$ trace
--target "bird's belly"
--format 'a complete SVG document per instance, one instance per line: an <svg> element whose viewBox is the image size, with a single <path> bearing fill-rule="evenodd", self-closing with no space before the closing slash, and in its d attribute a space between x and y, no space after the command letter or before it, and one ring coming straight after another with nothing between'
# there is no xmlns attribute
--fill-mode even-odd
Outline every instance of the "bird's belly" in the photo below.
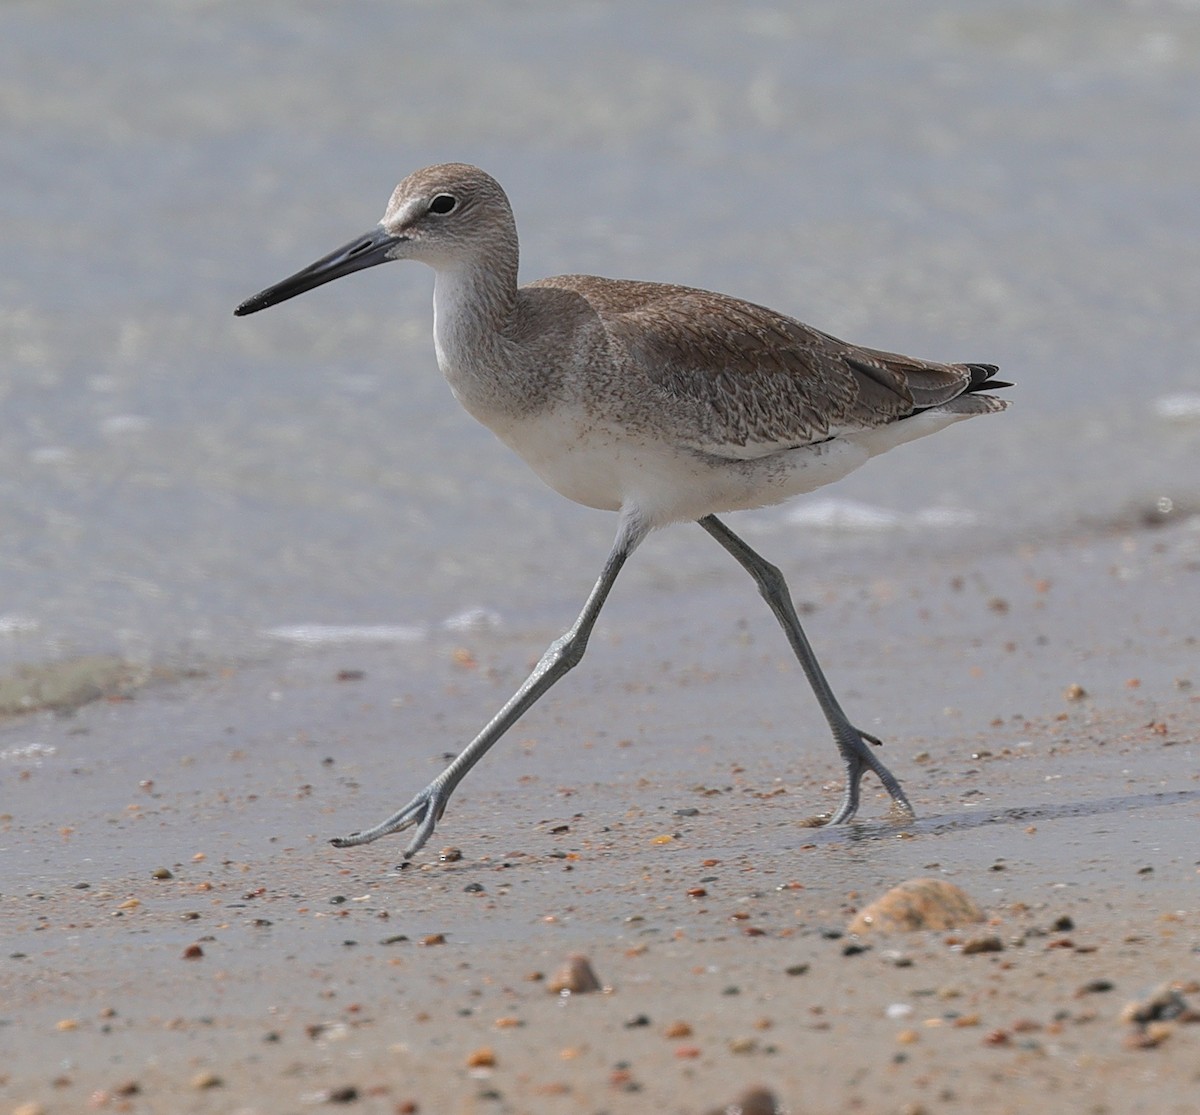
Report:
<svg viewBox="0 0 1200 1115"><path fill-rule="evenodd" d="M546 484L573 502L603 510L637 509L650 526L699 519L705 515L771 505L838 479L862 464L870 455L857 446L841 439L749 460L732 460L703 453L652 437L639 437L625 429L571 420L560 421L542 414L539 418L489 424L499 438L512 448Z"/></svg>
<svg viewBox="0 0 1200 1115"><path fill-rule="evenodd" d="M604 510L618 510L622 507L629 472L639 466L632 458L635 449L622 441L572 422L561 422L541 416L537 419L489 424L495 434L525 461L543 482L566 498L586 506Z"/></svg>

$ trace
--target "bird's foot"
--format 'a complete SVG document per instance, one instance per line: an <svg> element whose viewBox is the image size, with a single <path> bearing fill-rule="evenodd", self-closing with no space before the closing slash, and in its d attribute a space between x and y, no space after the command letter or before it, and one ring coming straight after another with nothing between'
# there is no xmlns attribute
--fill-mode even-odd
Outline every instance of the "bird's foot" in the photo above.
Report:
<svg viewBox="0 0 1200 1115"><path fill-rule="evenodd" d="M867 745L882 746L881 739L848 724L849 732L835 732L835 740L846 767L846 786L842 802L826 823L832 825L844 823L853 818L858 811L862 777L870 770L877 775L892 799L893 814L910 818L915 816L915 812L896 778Z"/></svg>
<svg viewBox="0 0 1200 1115"><path fill-rule="evenodd" d="M343 837L330 839L330 843L339 849L371 843L386 835L416 827L416 831L402 854L405 859L411 859L428 841L445 810L451 790L436 780L419 793L404 807L382 822L370 828Z"/></svg>

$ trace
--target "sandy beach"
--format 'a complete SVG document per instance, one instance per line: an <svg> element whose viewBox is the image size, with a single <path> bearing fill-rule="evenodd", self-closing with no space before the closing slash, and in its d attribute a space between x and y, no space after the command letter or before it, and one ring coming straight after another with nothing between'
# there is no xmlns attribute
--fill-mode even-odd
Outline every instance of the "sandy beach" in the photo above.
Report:
<svg viewBox="0 0 1200 1115"><path fill-rule="evenodd" d="M1200 580L1200 535L1184 526L1117 531L1009 553L949 557L931 578L907 567L885 580L867 559L814 590L810 631L838 630L832 662L849 706L879 709L889 757L920 814L908 824L878 815L887 799L871 784L859 823L831 831L802 823L835 800L835 758L781 640L735 577L614 609L586 663L464 783L426 853L399 869L400 842L338 853L322 839L370 820L408 795L538 652L491 633L405 651L346 648L116 691L67 715L42 712L6 723L0 740L19 781L4 820L7 920L0 1097L7 1112L297 1112L332 1105L363 1112L721 1112L758 1086L788 1112L1188 1112L1195 1109L1199 1027L1168 1012L1138 1025L1121 1013L1170 983L1193 1012L1200 1003L1196 893L1200 800L1195 630L1175 612ZM847 935L852 915L897 882L931 876L960 885L986 912L986 922L951 931ZM603 990L562 996L547 987L570 954L587 957ZM398 737L427 740L427 770L391 758ZM14 760L12 749L33 734L49 751ZM61 801L91 804L64 816Z"/></svg>

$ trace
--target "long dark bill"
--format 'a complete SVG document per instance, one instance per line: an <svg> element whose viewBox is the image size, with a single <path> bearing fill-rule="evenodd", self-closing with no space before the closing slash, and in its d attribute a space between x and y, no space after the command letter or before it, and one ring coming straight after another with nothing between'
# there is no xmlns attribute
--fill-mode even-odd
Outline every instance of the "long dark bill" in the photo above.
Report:
<svg viewBox="0 0 1200 1115"><path fill-rule="evenodd" d="M234 312L236 316L245 316L277 304L338 278L388 261L388 251L402 239L378 227L340 248L293 275L251 297L238 306Z"/></svg>

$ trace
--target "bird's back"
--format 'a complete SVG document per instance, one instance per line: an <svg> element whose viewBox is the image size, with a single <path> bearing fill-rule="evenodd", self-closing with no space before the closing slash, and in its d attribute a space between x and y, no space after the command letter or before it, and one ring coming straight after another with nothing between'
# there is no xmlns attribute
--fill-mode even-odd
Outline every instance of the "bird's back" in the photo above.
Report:
<svg viewBox="0 0 1200 1115"><path fill-rule="evenodd" d="M566 314L587 355L586 382L610 417L631 426L655 422L682 447L730 459L752 459L849 433L890 424L922 411L959 402L962 414L1004 409L1004 401L979 393L997 369L991 364L931 362L852 345L763 306L718 293L683 286L567 274L539 281L521 289L536 318L561 324Z"/></svg>

